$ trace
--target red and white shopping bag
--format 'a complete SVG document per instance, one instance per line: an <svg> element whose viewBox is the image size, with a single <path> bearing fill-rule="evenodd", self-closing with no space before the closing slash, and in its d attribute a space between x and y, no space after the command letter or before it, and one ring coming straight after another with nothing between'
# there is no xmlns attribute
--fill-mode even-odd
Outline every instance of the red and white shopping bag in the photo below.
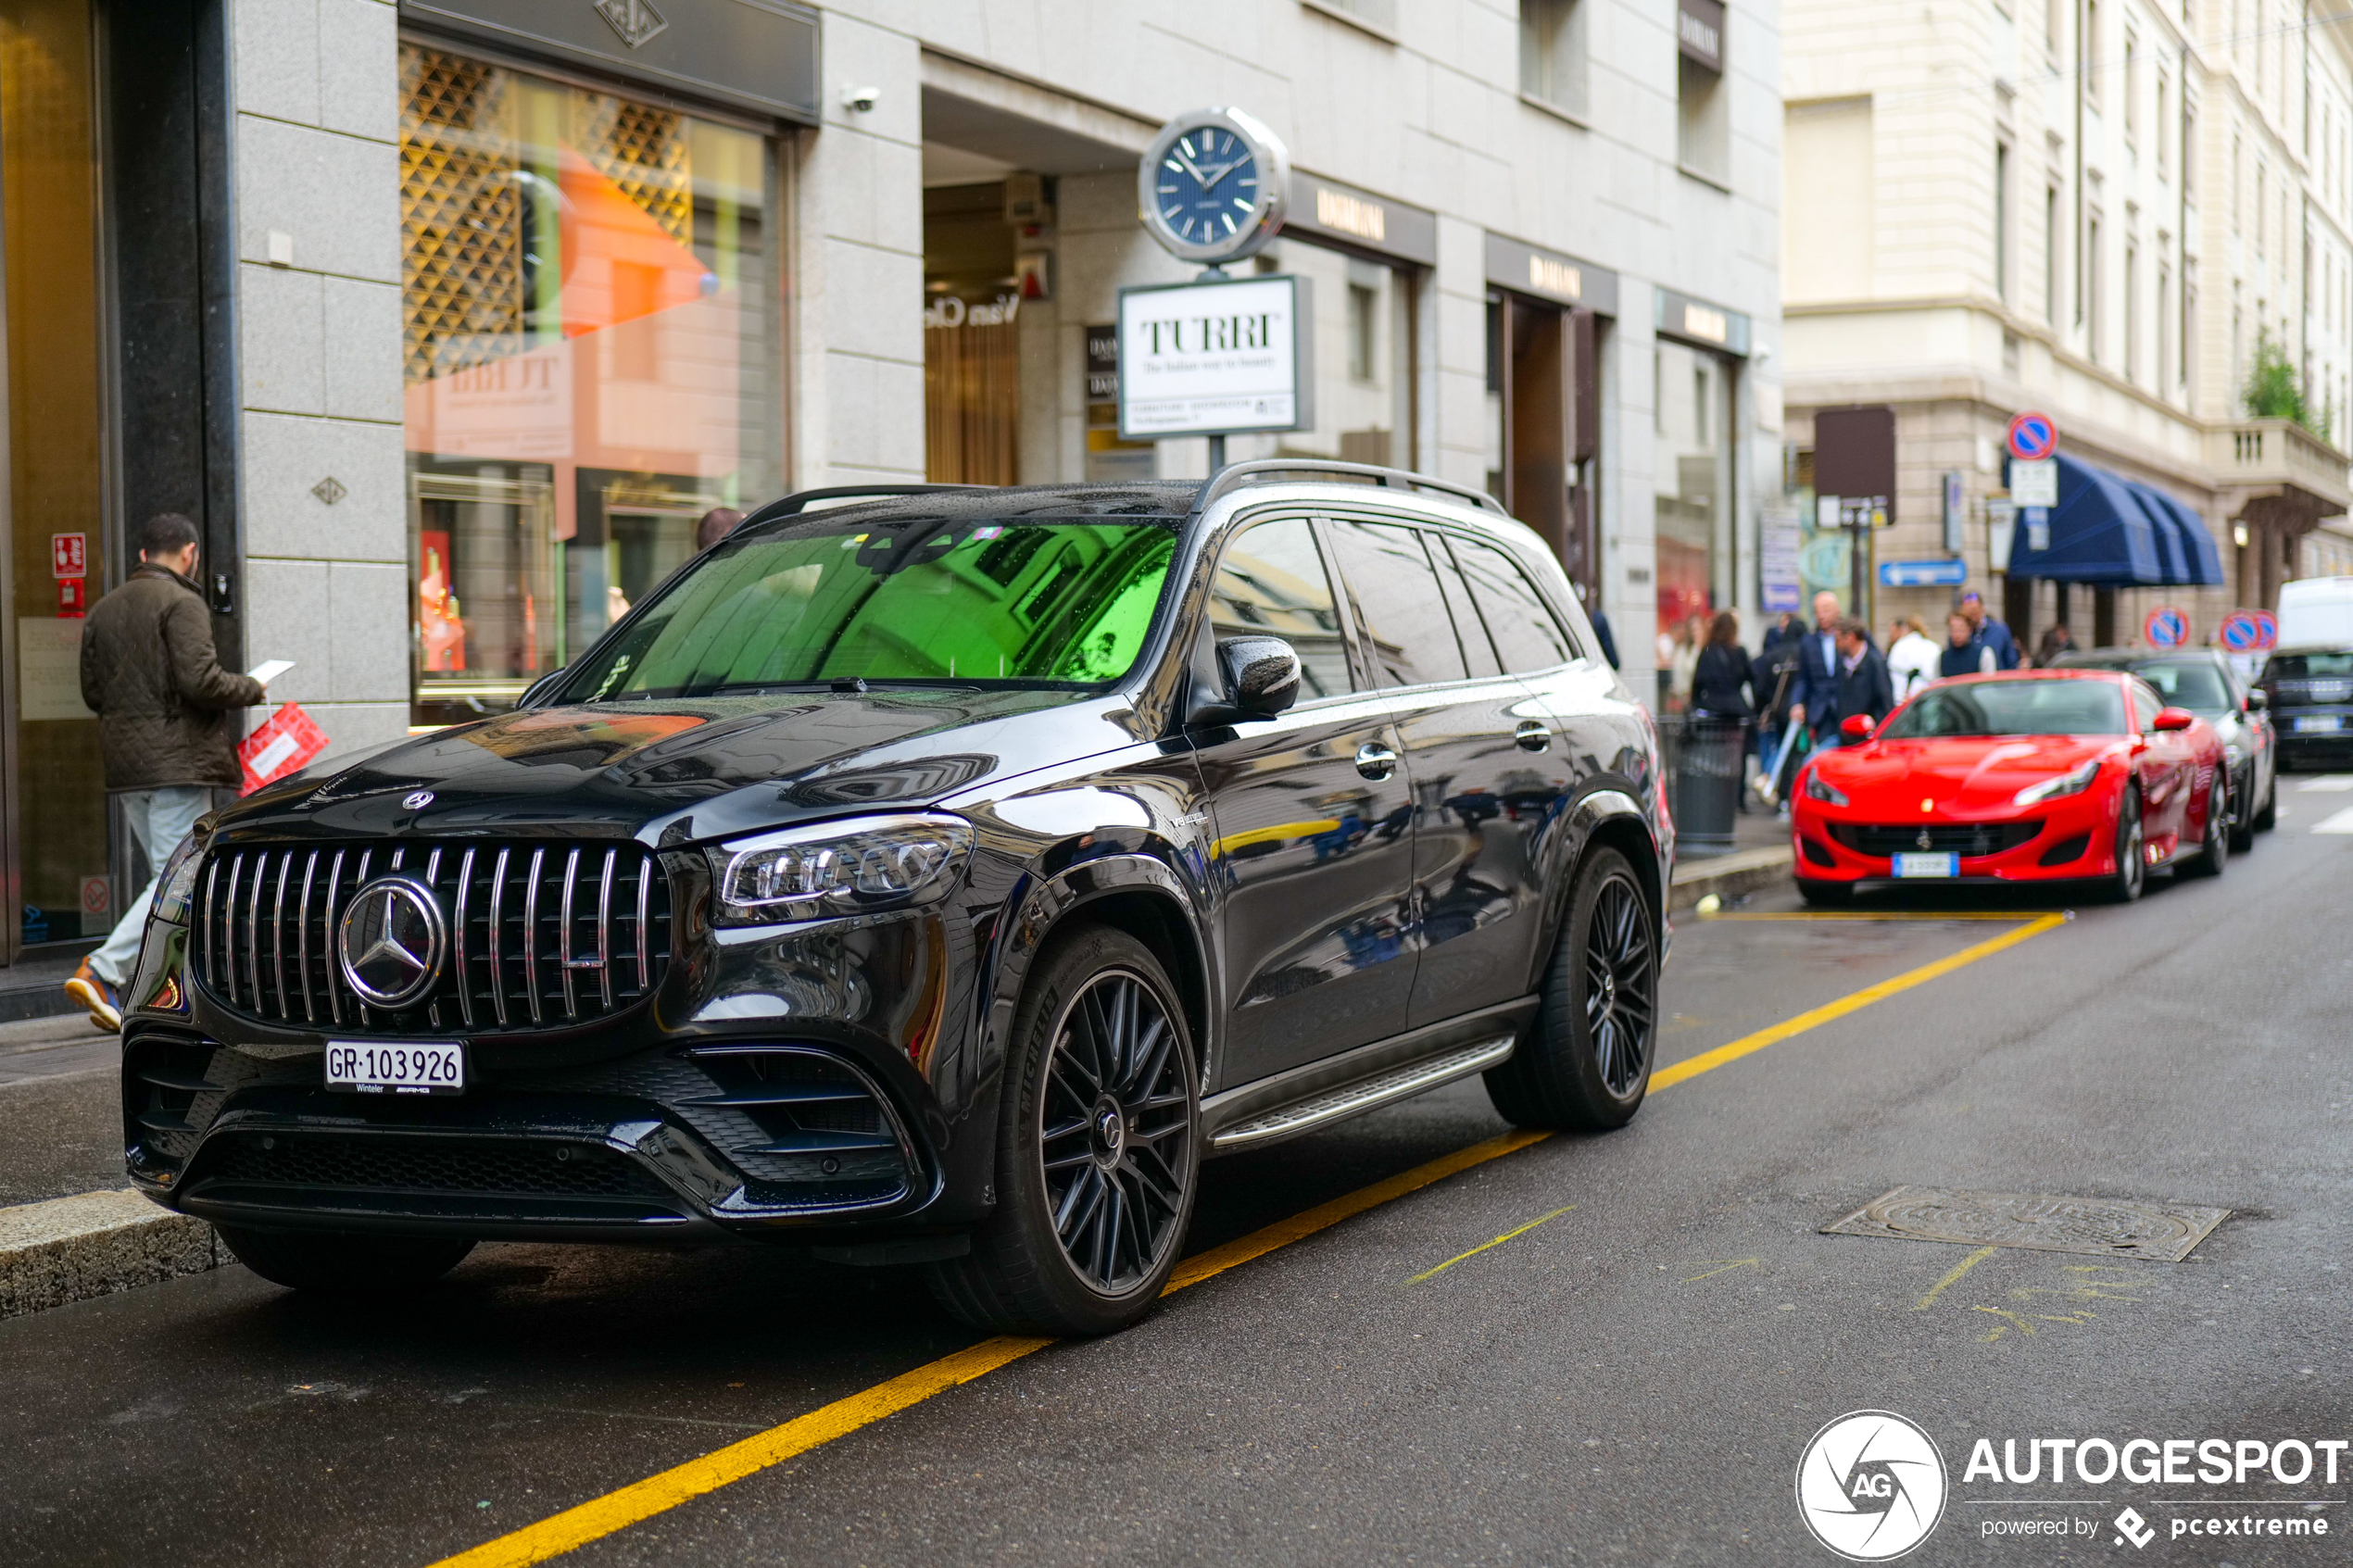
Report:
<svg viewBox="0 0 2353 1568"><path fill-rule="evenodd" d="M244 772L240 795L248 795L308 764L326 748L329 739L297 703L284 703L238 746L237 754Z"/></svg>

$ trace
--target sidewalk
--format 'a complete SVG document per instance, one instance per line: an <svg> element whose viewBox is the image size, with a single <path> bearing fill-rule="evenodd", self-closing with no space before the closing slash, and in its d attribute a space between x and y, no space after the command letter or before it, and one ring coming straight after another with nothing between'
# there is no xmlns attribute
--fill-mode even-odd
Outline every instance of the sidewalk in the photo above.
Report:
<svg viewBox="0 0 2353 1568"><path fill-rule="evenodd" d="M0 972L0 1024L18 1020L48 1018L81 1010L64 993L62 986L85 955L99 945L96 939L47 947Z"/></svg>

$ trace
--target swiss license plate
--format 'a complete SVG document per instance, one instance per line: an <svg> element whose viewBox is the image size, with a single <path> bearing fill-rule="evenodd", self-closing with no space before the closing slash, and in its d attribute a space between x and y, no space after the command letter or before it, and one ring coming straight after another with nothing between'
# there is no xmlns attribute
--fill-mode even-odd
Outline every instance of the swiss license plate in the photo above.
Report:
<svg viewBox="0 0 2353 1568"><path fill-rule="evenodd" d="M2340 714L2298 716L2295 721L2295 730L2298 733L2333 733L2342 731L2344 720Z"/></svg>
<svg viewBox="0 0 2353 1568"><path fill-rule="evenodd" d="M1958 875L1958 855L1952 853L1901 853L1894 856L1894 875L1898 878L1951 878Z"/></svg>
<svg viewBox="0 0 2353 1568"><path fill-rule="evenodd" d="M325 1082L327 1088L359 1093L424 1094L461 1094L466 1084L464 1046L454 1042L329 1042L325 1056Z"/></svg>

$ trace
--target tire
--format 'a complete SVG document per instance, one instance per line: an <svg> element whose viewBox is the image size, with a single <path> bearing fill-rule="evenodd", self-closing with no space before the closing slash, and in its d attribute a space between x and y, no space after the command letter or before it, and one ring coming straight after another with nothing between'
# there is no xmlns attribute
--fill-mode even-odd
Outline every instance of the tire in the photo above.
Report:
<svg viewBox="0 0 2353 1568"><path fill-rule="evenodd" d="M2252 821L2256 832L2270 832L2275 829L2277 821L2277 792L2279 769L2275 760L2273 774L2268 784L2262 807Z"/></svg>
<svg viewBox="0 0 2353 1568"><path fill-rule="evenodd" d="M2229 839L2230 853L2244 854L2251 851L2258 830L2253 814L2254 780L2257 764L2249 761L2246 786L2242 791L2236 779L2232 779L2231 798L2234 810Z"/></svg>
<svg viewBox="0 0 2353 1568"><path fill-rule="evenodd" d="M1646 1093L1655 1048L1659 950L1654 916L1630 863L1615 849L1601 848L1586 859L1547 972L1539 1011L1513 1057L1483 1076L1497 1112L1518 1126L1602 1131L1621 1127L1635 1115Z"/></svg>
<svg viewBox="0 0 2353 1568"><path fill-rule="evenodd" d="M216 1232L239 1261L253 1273L286 1288L333 1295L368 1295L421 1290L456 1267L475 1247L473 1240L323 1232L285 1232L219 1226Z"/></svg>
<svg viewBox="0 0 2353 1568"><path fill-rule="evenodd" d="M2147 875L2141 800L2136 787L2127 785L2120 809L2115 848L2117 871L2098 884L2107 901L2124 905L2137 900L2145 889Z"/></svg>
<svg viewBox="0 0 2353 1568"><path fill-rule="evenodd" d="M1196 1198L1201 1139L1197 1057L1175 989L1151 950L1123 932L1088 925L1054 937L1038 958L1015 1016L1003 1090L997 1160L998 1209L975 1233L970 1255L932 1265L927 1274L936 1298L963 1322L995 1332L1065 1336L1100 1336L1132 1325L1150 1311L1179 1258Z"/></svg>
<svg viewBox="0 0 2353 1568"><path fill-rule="evenodd" d="M2228 770L2217 768L2211 783L2206 806L2202 845L2196 860L2182 867L2181 876L2205 878L2219 877L2223 873L2235 834L2230 823L2231 795Z"/></svg>
<svg viewBox="0 0 2353 1568"><path fill-rule="evenodd" d="M1844 907L1852 902L1854 889L1851 884L1804 878L1796 878L1795 883L1801 897L1808 905L1830 908Z"/></svg>

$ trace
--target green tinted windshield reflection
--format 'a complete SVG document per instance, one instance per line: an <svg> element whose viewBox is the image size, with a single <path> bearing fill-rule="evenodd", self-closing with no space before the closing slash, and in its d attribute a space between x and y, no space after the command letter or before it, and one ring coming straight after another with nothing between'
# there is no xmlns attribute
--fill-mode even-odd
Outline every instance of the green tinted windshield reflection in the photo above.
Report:
<svg viewBox="0 0 2353 1568"><path fill-rule="evenodd" d="M565 694L573 700L683 696L841 680L1092 685L1124 677L1142 649L1173 555L1176 534L1169 523L1129 520L947 525L896 519L896 533L798 528L732 542L698 563L662 595L624 638L588 659Z"/></svg>

